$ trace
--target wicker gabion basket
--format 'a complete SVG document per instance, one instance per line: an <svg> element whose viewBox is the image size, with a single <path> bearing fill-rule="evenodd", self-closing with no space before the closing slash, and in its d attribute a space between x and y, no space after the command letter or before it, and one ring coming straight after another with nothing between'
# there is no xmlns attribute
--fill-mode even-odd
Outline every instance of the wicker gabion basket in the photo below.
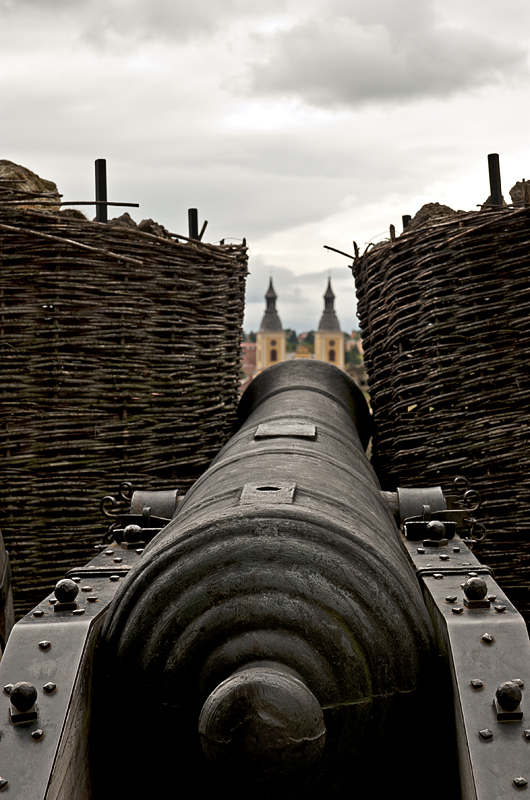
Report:
<svg viewBox="0 0 530 800"><path fill-rule="evenodd" d="M439 484L449 491L454 477L462 474L481 495L484 503L477 515L487 528L487 541L474 547L479 558L495 568L497 578L529 620L530 604L530 368L530 208L524 206L457 214L430 220L395 239L376 246L354 259L354 272L375 428L372 460L384 487Z"/></svg>
<svg viewBox="0 0 530 800"><path fill-rule="evenodd" d="M93 556L93 543L100 541L106 525L99 511L99 500L126 479L139 489L181 488L184 492L203 471L230 434L237 404L240 373L240 347L247 259L246 244L214 245L142 232L135 227L99 223L38 210L19 210L7 203L0 212L0 328L1 420L0 443L3 472L0 491L1 530L11 559L17 613L28 611L70 567Z"/></svg>

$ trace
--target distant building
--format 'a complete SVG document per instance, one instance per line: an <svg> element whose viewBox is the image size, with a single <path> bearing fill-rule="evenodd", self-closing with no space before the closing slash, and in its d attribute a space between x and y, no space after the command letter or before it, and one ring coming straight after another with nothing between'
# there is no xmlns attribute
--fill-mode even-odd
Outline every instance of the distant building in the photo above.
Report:
<svg viewBox="0 0 530 800"><path fill-rule="evenodd" d="M260 331L257 333L256 340L257 347L256 352L256 375L268 367L276 363L286 360L286 334L282 329L281 322L276 309L276 302L277 296L274 290L271 277L268 290L265 296L266 300L266 309L261 324Z"/></svg>
<svg viewBox="0 0 530 800"><path fill-rule="evenodd" d="M314 358L314 354L308 346L302 343L297 346L297 347L294 353L294 358Z"/></svg>
<svg viewBox="0 0 530 800"><path fill-rule="evenodd" d="M340 325L334 307L334 302L335 296L331 287L331 279L329 279L327 288L324 295L325 307L320 322L318 330L315 334L314 350L316 359L328 362L333 364L341 369L345 369L344 344L344 336L340 329Z"/></svg>

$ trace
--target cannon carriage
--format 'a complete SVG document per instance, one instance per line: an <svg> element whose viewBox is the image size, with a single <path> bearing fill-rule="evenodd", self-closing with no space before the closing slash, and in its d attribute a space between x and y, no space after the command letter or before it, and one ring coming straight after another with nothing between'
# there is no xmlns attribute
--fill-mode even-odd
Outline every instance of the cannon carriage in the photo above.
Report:
<svg viewBox="0 0 530 800"><path fill-rule="evenodd" d="M15 626L0 667L5 705L1 726L2 777L7 795L23 799L141 797L191 783L199 797L218 792L234 797L347 799L360 792L383 798L391 785L419 798L433 774L432 747L444 749L444 771L428 791L434 797L507 798L524 786L529 744L523 692L530 679L530 646L522 618L462 539L467 508L433 488L383 493L364 451L369 438L370 417L362 393L342 371L321 362L300 361L272 366L253 382L240 402L238 430L184 499L169 522L157 517L156 494L141 497L145 512L114 527L114 540L84 567L71 569L66 583Z"/></svg>

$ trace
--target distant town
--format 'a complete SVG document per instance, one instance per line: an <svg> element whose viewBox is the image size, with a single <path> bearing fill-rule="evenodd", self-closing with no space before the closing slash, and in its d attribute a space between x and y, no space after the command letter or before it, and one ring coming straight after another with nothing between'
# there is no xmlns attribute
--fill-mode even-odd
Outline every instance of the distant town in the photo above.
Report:
<svg viewBox="0 0 530 800"><path fill-rule="evenodd" d="M277 308L277 297L271 277L268 289L264 296L266 304L259 332L246 332L242 343L241 378L241 392L263 370L276 363L301 358L313 358L331 363L346 371L366 393L367 379L363 361L363 350L360 330L354 330L349 334L341 331L340 325L334 306L335 296L333 292L330 279L323 295L324 307L318 325L315 329L298 334L292 328L283 328Z"/></svg>

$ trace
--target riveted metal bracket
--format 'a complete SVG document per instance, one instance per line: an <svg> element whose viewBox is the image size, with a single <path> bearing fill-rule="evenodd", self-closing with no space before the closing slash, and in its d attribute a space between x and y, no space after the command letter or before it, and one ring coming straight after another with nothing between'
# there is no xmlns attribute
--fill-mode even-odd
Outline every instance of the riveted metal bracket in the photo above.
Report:
<svg viewBox="0 0 530 800"><path fill-rule="evenodd" d="M44 599L35 609L14 626L0 665L0 686L6 687L0 697L0 730L2 761L2 780L6 782L6 796L28 800L44 800L57 797L79 797L76 785L80 776L86 775L89 746L87 721L90 712L91 698L93 653L104 618L121 579L142 556L127 552L127 564L120 563L118 569L112 558L101 553L85 567L71 570L68 576L80 584L81 590L77 610L54 611L53 594ZM38 691L38 730L35 716L31 719L10 720L11 705L8 688L20 681L30 681ZM89 580L90 593L83 592L84 582Z"/></svg>
<svg viewBox="0 0 530 800"><path fill-rule="evenodd" d="M462 540L457 537L444 547L418 547L418 543L408 540L402 534L402 543L418 576L442 653L446 658L452 679L462 796L466 800L497 800L512 797L517 790L515 779L527 780L530 773L530 753L524 731L528 726L528 709L523 698L520 709L514 710L522 716L506 721L498 715L493 698L498 686L505 681L528 683L530 676L530 643L524 621L492 577L492 570L480 563ZM488 608L474 608L464 605L463 577L482 576L487 582L488 599L496 599L496 605Z"/></svg>

